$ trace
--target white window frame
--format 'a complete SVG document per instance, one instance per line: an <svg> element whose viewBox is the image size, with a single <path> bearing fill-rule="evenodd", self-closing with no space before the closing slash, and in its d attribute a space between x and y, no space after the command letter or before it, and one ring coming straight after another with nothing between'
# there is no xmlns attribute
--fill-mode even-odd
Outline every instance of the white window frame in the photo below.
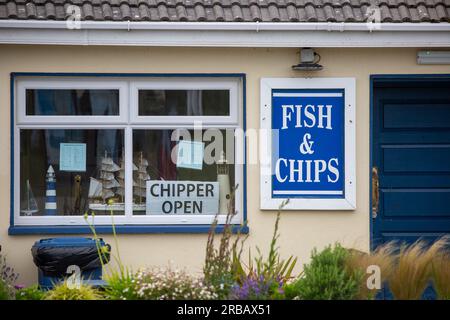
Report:
<svg viewBox="0 0 450 320"><path fill-rule="evenodd" d="M105 77L58 77L56 81L55 77L19 77L15 78L14 139L14 226L86 226L84 216L20 216L20 129L124 129L125 167L125 214L114 216L114 225L206 225L211 224L215 217L214 215L154 215L134 216L132 210L132 163L133 129L146 129L150 130L183 128L190 129L197 128L198 121L208 122L202 124L203 128L243 129L243 84L241 78L205 77L187 76L182 78L162 77L147 77L149 78L125 77L120 79ZM199 90L203 88L214 89L230 89L230 116L225 117L217 116L195 117L185 116L186 120L181 121L177 116L174 122L170 116L152 117L136 117L138 109L138 103L137 88L181 89ZM42 89L119 89L120 109L120 116L34 116L26 115L25 94L25 89ZM232 219L231 224L243 224L244 194L243 186L244 176L244 164L235 163L235 182L239 187L235 195L235 205L237 213ZM244 144L243 137L235 138L235 159L244 159ZM90 217L89 221L97 225L111 225L112 221L110 215ZM218 223L225 224L225 216L219 216ZM183 87L180 86L180 80L183 80Z"/></svg>
<svg viewBox="0 0 450 320"><path fill-rule="evenodd" d="M111 124L126 124L128 121L127 107L128 103L128 86L126 81L119 81L113 80L105 82L101 81L95 81L90 78L86 78L80 81L76 81L66 78L55 80L53 76L52 80L47 78L19 81L17 84L17 101L16 108L17 124L68 124L68 125L80 122L92 124L102 124L106 121ZM78 116L56 115L52 116L30 115L26 115L26 89L60 89L89 90L102 89L119 90L119 115L101 116L82 115Z"/></svg>
<svg viewBox="0 0 450 320"><path fill-rule="evenodd" d="M345 137L344 141L345 175L344 179L345 191L345 198L340 199L308 198L291 198L283 210L356 210L356 146L355 123L355 78L261 78L260 91L261 96L260 115L260 125L264 132L270 133L272 128L272 89L345 89L344 122L344 131ZM288 198L272 198L272 181L271 174L272 160L269 155L266 162L260 164L260 208L263 210L273 210L278 209L282 202ZM267 139L261 140L260 149L265 150L271 155L272 145L272 140L269 136Z"/></svg>
<svg viewBox="0 0 450 320"><path fill-rule="evenodd" d="M131 110L130 116L133 123L155 124L155 125L167 123L181 125L191 124L194 122L202 122L209 126L220 125L239 125L239 112L235 105L238 95L239 85L235 80L223 79L214 79L214 81L204 79L196 81L196 87L194 90L229 90L230 115L224 116L142 116L138 114L138 108ZM157 79L153 79L149 81L142 80L132 82L130 88L131 105L138 105L138 94L140 90L165 90L169 89ZM193 90L192 86L185 78L172 78L170 90Z"/></svg>

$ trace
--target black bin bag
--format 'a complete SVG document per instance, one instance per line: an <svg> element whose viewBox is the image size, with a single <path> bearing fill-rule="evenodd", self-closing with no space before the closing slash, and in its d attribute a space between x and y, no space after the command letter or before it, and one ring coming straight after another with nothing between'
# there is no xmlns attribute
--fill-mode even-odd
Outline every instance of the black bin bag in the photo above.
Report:
<svg viewBox="0 0 450 320"><path fill-rule="evenodd" d="M76 265L84 272L101 267L101 263L98 250L95 239L78 237L79 238L59 238L43 239L36 242L31 249L34 263L46 276L55 277L61 277L66 275L67 269L70 265ZM106 244L102 239L99 239L99 245L103 248L107 247L107 250L102 250L103 263L107 263L110 259L110 246Z"/></svg>

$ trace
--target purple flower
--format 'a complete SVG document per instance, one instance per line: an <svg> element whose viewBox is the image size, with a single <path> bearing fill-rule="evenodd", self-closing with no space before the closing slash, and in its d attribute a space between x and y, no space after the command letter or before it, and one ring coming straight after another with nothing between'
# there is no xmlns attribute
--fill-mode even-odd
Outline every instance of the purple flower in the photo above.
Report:
<svg viewBox="0 0 450 320"><path fill-rule="evenodd" d="M242 280L242 285L236 285L232 287L230 297L237 300L268 299L270 295L270 282L266 281L262 275L256 279L250 276Z"/></svg>

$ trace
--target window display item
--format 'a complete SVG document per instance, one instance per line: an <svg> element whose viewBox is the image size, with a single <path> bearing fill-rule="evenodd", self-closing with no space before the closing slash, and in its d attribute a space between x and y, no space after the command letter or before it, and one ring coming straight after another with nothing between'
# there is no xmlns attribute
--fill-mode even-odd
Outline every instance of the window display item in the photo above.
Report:
<svg viewBox="0 0 450 320"><path fill-rule="evenodd" d="M143 157L143 153L142 151L138 153L137 170L134 175L135 175L135 184L133 190L133 194L136 199L134 203L133 210L140 211L146 211L146 181L150 179L147 169L149 165L148 160Z"/></svg>
<svg viewBox="0 0 450 320"><path fill-rule="evenodd" d="M45 215L57 215L56 189L56 181L55 172L51 164L48 168L46 176L46 194L45 211Z"/></svg>
<svg viewBox="0 0 450 320"><path fill-rule="evenodd" d="M38 208L36 200L32 192L30 182L28 179L26 182L26 197L24 205L22 205L22 208L21 213L26 216L30 216L38 212Z"/></svg>
<svg viewBox="0 0 450 320"><path fill-rule="evenodd" d="M217 162L217 180L219 183L219 214L227 214L229 209L230 193L230 183L229 170L227 161L225 157L225 154L222 150L220 159Z"/></svg>
<svg viewBox="0 0 450 320"><path fill-rule="evenodd" d="M80 214L81 210L81 197L82 193L81 184L81 177L80 175L76 175L74 179L73 194L73 199L74 199L72 211L75 214Z"/></svg>
<svg viewBox="0 0 450 320"><path fill-rule="evenodd" d="M114 205L117 201L115 189L120 186L119 182L115 178L115 173L119 171L120 167L115 163L111 157L108 157L106 150L104 156L100 162L99 175L97 179L92 177L90 179L90 183L88 197L91 202L89 206L90 210L103 210L101 211L110 210L124 210L124 203L119 203Z"/></svg>

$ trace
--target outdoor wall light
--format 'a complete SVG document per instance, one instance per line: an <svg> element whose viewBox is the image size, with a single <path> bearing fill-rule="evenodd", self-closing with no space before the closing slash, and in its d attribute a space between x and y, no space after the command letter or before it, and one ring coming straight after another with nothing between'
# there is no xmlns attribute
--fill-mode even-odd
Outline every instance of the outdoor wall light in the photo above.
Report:
<svg viewBox="0 0 450 320"><path fill-rule="evenodd" d="M314 49L310 48L302 48L300 51L300 63L292 66L293 71L294 70L303 71L318 71L323 69L323 66L319 64L321 58L319 54L314 51Z"/></svg>
<svg viewBox="0 0 450 320"><path fill-rule="evenodd" d="M417 55L417 63L420 64L430 65L431 64L450 64L450 51L419 51Z"/></svg>

